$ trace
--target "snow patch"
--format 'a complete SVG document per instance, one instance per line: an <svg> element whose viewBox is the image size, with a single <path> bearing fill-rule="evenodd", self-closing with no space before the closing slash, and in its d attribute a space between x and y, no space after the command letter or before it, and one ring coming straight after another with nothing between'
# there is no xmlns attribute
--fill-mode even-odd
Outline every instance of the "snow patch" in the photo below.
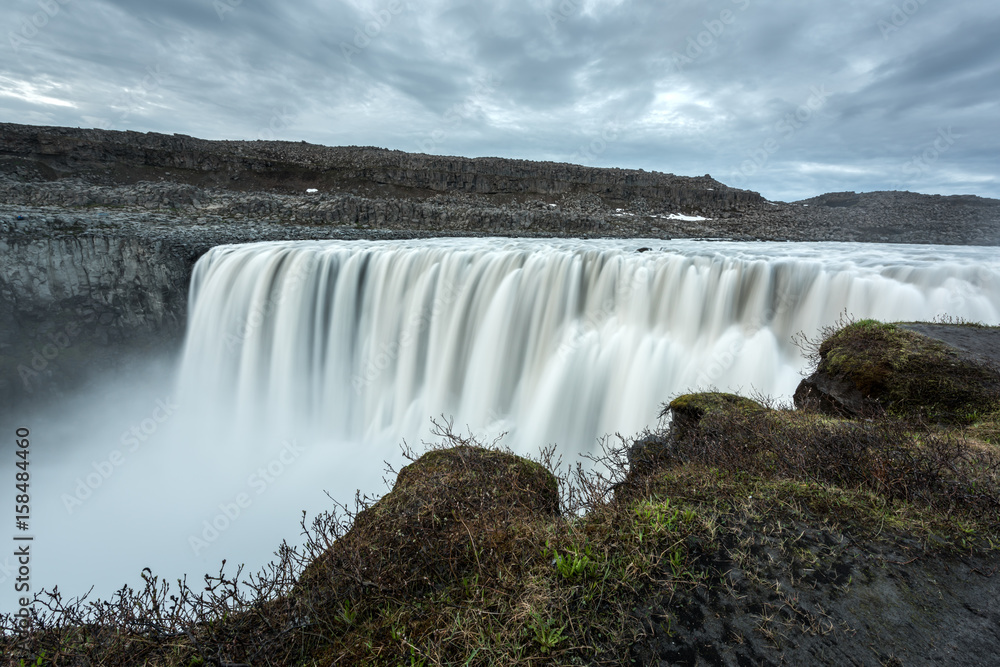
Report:
<svg viewBox="0 0 1000 667"><path fill-rule="evenodd" d="M681 214L671 214L666 216L658 216L666 219L677 220L694 222L699 221L707 221L712 219L700 216L692 216Z"/></svg>

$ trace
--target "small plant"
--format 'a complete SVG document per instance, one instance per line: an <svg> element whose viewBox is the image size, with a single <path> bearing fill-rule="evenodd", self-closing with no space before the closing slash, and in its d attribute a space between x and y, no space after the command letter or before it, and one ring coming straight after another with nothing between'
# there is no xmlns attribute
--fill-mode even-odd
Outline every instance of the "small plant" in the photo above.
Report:
<svg viewBox="0 0 1000 667"><path fill-rule="evenodd" d="M410 646L409 665L411 667L424 667L426 664L426 658L418 654L413 646Z"/></svg>
<svg viewBox="0 0 1000 667"><path fill-rule="evenodd" d="M681 512L677 508L671 511L669 498L659 502L653 499L640 504L635 511L636 517L644 527L649 527L654 535L672 531L676 528ZM640 541L645 531L640 531Z"/></svg>
<svg viewBox="0 0 1000 667"><path fill-rule="evenodd" d="M559 627L555 627L557 622L553 619L543 620L540 613L532 612L532 622L528 625L534 635L534 639L541 647L542 654L554 649L562 640L567 639L563 633L566 627L565 624Z"/></svg>
<svg viewBox="0 0 1000 667"><path fill-rule="evenodd" d="M35 667L41 667L45 664L44 661L45 652L43 651L36 659L34 663L30 663L32 665ZM29 663L28 662L27 664L23 658L20 661L20 667L28 667Z"/></svg>
<svg viewBox="0 0 1000 667"><path fill-rule="evenodd" d="M679 578L686 573L685 560L685 552L679 545L672 550L669 557L669 562L673 575Z"/></svg>
<svg viewBox="0 0 1000 667"><path fill-rule="evenodd" d="M357 610L352 605L351 600L346 600L341 603L337 617L338 621L349 627L353 625L357 616Z"/></svg>
<svg viewBox="0 0 1000 667"><path fill-rule="evenodd" d="M554 564L561 578L568 580L573 580L585 577L593 573L596 568L596 561L592 553L591 548L588 544L582 551L574 551L564 554L554 550L550 553Z"/></svg>

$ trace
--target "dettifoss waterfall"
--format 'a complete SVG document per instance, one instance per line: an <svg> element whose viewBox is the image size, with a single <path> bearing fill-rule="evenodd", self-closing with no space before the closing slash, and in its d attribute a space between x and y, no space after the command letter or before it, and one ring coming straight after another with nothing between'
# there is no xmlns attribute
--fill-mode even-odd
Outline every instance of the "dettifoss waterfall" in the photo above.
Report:
<svg viewBox="0 0 1000 667"><path fill-rule="evenodd" d="M182 369L183 390L201 407L251 432L292 433L311 428L351 443L419 436L431 416L453 417L462 428L507 431L515 449L530 452L547 443L558 443L565 454L589 450L602 433L632 434L654 423L660 404L680 392L709 387L789 397L800 379L804 361L791 339L796 332L813 334L845 312L856 318L915 320L945 315L992 323L1000 321L1000 270L992 249L836 244L470 239L394 242L288 242L216 247L198 262L192 282L190 321Z"/></svg>
<svg viewBox="0 0 1000 667"><path fill-rule="evenodd" d="M361 492L383 494L385 463L405 465L399 446L404 439L419 452L434 417L454 418L455 429L488 439L507 432L505 444L523 455L555 442L565 461L574 462L605 433L634 434L655 424L661 404L682 391L710 388L791 398L805 364L791 337L799 331L811 336L843 314L892 320L926 320L945 315L1000 325L1000 259L995 248L852 244L740 243L704 241L458 239L393 242L280 242L216 247L198 261L191 284L188 329L181 359L154 379L152 373L88 393L34 421L36 524L46 539L35 558L36 586L107 597L123 584L140 585L144 566L168 580L217 571L223 558L255 570L269 561L282 539L297 543L303 510L311 517ZM0 610L10 605L7 585L0 590ZM73 443L62 449L44 443Z"/></svg>

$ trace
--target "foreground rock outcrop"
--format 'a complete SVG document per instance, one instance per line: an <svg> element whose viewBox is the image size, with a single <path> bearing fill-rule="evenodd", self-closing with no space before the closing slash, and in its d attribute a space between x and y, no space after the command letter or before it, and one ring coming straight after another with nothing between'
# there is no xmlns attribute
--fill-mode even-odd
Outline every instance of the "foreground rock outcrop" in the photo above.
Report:
<svg viewBox="0 0 1000 667"><path fill-rule="evenodd" d="M918 417L934 422L957 424L973 423L1000 409L1000 328L958 324L898 323L894 324L863 320L851 324L827 337L816 351L818 362L815 372L799 384L794 397L797 408L815 407L829 414L856 417L883 410L899 416Z"/></svg>
<svg viewBox="0 0 1000 667"><path fill-rule="evenodd" d="M519 543L517 529L540 518L553 519L559 512L558 480L540 464L508 453L466 445L430 451L400 471L390 492L355 517L351 529L305 570L299 584L304 595L331 594L344 599L363 595L366 587L375 587L381 594L412 595L432 591L448 585L475 570L480 554L516 551L525 545Z"/></svg>

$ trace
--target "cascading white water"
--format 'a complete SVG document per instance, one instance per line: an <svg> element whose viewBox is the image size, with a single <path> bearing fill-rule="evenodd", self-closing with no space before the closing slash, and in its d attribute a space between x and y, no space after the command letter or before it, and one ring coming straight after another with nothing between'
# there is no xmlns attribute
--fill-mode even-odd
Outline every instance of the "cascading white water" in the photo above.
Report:
<svg viewBox="0 0 1000 667"><path fill-rule="evenodd" d="M633 433L654 422L659 404L680 392L705 387L789 396L799 380L803 361L790 339L797 331L813 334L842 314L891 320L914 320L946 315L991 323L1000 322L1000 267L991 248L826 244L474 239L437 239L401 242L279 242L215 248L199 261L192 280L190 321L182 371L184 394L215 416L257 432L289 433L311 426L336 439L355 441L418 436L430 417L444 414L473 429L509 430L516 449L532 450L555 441L571 452L589 449L601 433Z"/></svg>
<svg viewBox="0 0 1000 667"><path fill-rule="evenodd" d="M527 455L554 441L569 462L605 432L633 433L655 422L660 403L683 390L708 387L791 395L804 363L789 338L799 330L811 335L846 310L855 317L926 319L943 314L1000 324L1000 261L994 248L822 244L476 239L439 239L414 242L292 242L220 247L209 252L195 268L179 392L153 374L104 387L53 408L51 416L24 419L33 436L33 526L44 539L33 556L33 584L80 596L95 584L95 596L108 597L123 584L142 586L140 570L147 566L167 580L217 571L222 558L254 570L267 562L282 539L297 541L299 518L330 509L330 498L348 502L357 488L366 494L382 492L382 461L403 465L397 442L421 438L434 415L451 415L483 436L510 429L509 446ZM0 610L11 611L10 587L0 587ZM0 581L11 566L0 558Z"/></svg>

